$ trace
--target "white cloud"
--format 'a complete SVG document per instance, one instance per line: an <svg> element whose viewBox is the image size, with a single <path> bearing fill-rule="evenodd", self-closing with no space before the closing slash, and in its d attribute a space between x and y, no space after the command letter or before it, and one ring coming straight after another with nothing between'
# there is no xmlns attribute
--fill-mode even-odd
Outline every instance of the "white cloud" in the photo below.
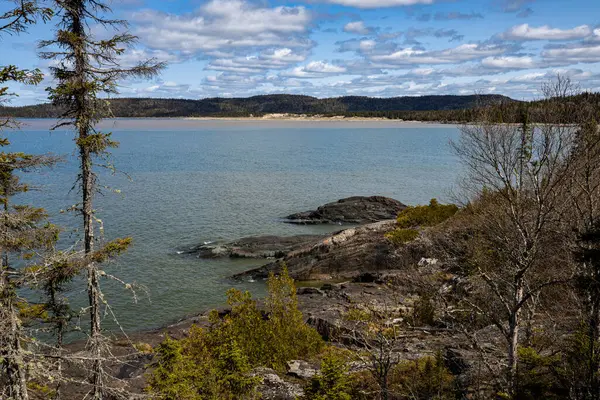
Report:
<svg viewBox="0 0 600 400"><path fill-rule="evenodd" d="M532 57L526 56L521 57L511 56L505 56L501 57L487 57L482 60L481 65L488 68L509 69L524 69L533 68L537 65L535 61Z"/></svg>
<svg viewBox="0 0 600 400"><path fill-rule="evenodd" d="M346 6L366 9L371 8L390 7L409 6L421 4L433 4L435 0L328 0L329 3L338 4Z"/></svg>
<svg viewBox="0 0 600 400"><path fill-rule="evenodd" d="M353 33L365 35L370 33L371 29L365 26L364 22L362 21L356 21L348 23L344 26L344 32L351 33Z"/></svg>
<svg viewBox="0 0 600 400"><path fill-rule="evenodd" d="M506 52L507 48L501 45L464 44L454 48L438 51L431 51L419 50L412 48L403 49L387 55L378 55L372 56L372 60L377 62L402 65L421 64L447 64L473 60L491 56L499 55Z"/></svg>
<svg viewBox="0 0 600 400"><path fill-rule="evenodd" d="M133 19L138 25L136 32L141 38L144 44L154 49L187 52L210 51L260 46L265 47L279 46L292 47L311 47L312 43L307 37L309 25L312 19L311 13L303 6L291 7L280 6L272 8L257 6L242 0L212 0L192 14L179 15L163 13L153 10L146 10L133 14Z"/></svg>
<svg viewBox="0 0 600 400"><path fill-rule="evenodd" d="M544 60L555 65L569 65L579 63L593 63L600 62L600 44L585 45L585 44L578 43L572 45L552 48L548 48L541 53Z"/></svg>
<svg viewBox="0 0 600 400"><path fill-rule="evenodd" d="M224 71L240 73L262 73L266 70L277 69L284 69L300 62L305 61L308 52L295 52L291 49L287 48L280 48L267 50L255 55L249 55L242 57L231 57L231 55L225 55L225 57L216 58L210 61L206 69L211 70Z"/></svg>
<svg viewBox="0 0 600 400"><path fill-rule="evenodd" d="M341 74L346 72L346 68L341 66L335 65L322 61L313 61L304 66L294 68L291 72L284 73L282 76L286 76L300 78L316 78L325 76L330 75L334 75Z"/></svg>
<svg viewBox="0 0 600 400"><path fill-rule="evenodd" d="M372 50L376 47L377 43L373 40L361 40L359 43L359 49L363 52L368 52Z"/></svg>
<svg viewBox="0 0 600 400"><path fill-rule="evenodd" d="M513 27L499 36L503 39L508 40L526 41L531 40L570 40L583 38L590 35L592 33L592 29L587 25L582 25L569 29L564 30L556 28L552 28L548 25L544 25L539 27L534 27L527 24L524 24Z"/></svg>

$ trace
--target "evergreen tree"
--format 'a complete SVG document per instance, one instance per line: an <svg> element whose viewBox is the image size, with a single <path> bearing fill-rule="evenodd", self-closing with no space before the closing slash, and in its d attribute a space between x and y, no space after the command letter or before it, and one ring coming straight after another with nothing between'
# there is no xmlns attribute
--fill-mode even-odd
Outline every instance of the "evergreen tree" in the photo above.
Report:
<svg viewBox="0 0 600 400"><path fill-rule="evenodd" d="M64 110L56 127L71 126L75 129L80 161L78 181L81 192L81 202L77 207L83 218L83 243L85 255L90 257L87 266L87 287L89 302L90 323L89 350L94 361L91 369L92 399L102 399L104 394L103 383L101 313L103 300L99 280L100 273L97 260L93 257L95 244L95 227L94 196L98 189L95 160L108 156L107 150L118 146L109 133L97 131L95 126L102 118L110 115L110 103L101 95L111 95L118 92L118 83L121 79L139 77L149 78L157 75L164 65L153 60L144 61L133 67L124 67L119 64L119 57L124 53L126 48L134 43L137 38L127 33L118 33L109 39L97 39L92 35L90 26L96 24L110 28L126 28L127 22L104 17L112 11L106 4L95 0L55 0L54 4L60 20L54 39L42 42L40 46L44 49L40 57L57 61L57 66L51 69L58 84L48 90L52 103ZM120 252L128 246L129 240L121 240L113 242Z"/></svg>
<svg viewBox="0 0 600 400"><path fill-rule="evenodd" d="M49 247L56 237L57 228L45 222L44 210L27 206L13 206L11 200L14 195L27 191L28 186L21 182L14 172L31 170L54 164L56 158L49 156L33 156L27 154L1 151L0 156L0 364L0 383L4 384L0 392L0 396L20 400L29 398L27 387L27 362L22 343L25 335L20 315L29 308L28 303L17 295L17 288L28 284L29 272L18 259L30 256L29 252ZM40 19L46 22L52 15L52 10L40 6L37 1L14 1L15 6L0 16L0 40L2 34L18 34L26 31L27 27ZM14 65L0 65L0 104L8 101L14 95L9 91L8 82L37 85L43 77L40 70L23 70ZM0 118L0 131L18 126L16 122L9 118ZM0 138L0 147L6 147L11 143L5 138Z"/></svg>

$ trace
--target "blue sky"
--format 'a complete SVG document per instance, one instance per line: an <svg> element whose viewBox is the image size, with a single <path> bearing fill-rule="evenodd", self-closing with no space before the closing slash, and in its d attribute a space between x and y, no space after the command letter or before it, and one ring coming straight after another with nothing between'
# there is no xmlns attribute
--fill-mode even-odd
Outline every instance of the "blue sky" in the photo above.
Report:
<svg viewBox="0 0 600 400"><path fill-rule="evenodd" d="M177 98L238 97L272 93L293 93L322 97L361 95L381 97L438 94L500 93L519 99L538 98L540 85L558 73L569 76L584 89L600 91L600 0L274 0L116 0L110 3L117 16L130 21L130 31L139 37L139 43L124 56L123 63L128 65L149 57L168 62L168 67L159 78L149 81L122 82L120 97L162 97ZM36 57L36 42L51 37L54 28L51 23L34 26L27 34L0 37L0 65L16 64L23 68L39 67L46 72L49 64ZM53 84L49 77L38 87L13 87L19 95L12 104L30 104L45 101L44 87ZM93 25L92 31L101 36L107 33ZM6 6L10 2L0 0L0 13Z"/></svg>

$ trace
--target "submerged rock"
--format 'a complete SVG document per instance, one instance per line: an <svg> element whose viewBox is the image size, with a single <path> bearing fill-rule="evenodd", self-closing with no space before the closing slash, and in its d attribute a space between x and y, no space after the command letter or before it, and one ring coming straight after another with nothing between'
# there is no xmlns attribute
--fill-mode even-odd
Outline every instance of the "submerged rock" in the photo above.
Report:
<svg viewBox="0 0 600 400"><path fill-rule="evenodd" d="M391 198L380 196L354 196L323 205L316 210L303 212L292 214L284 218L284 222L296 224L349 223L355 223L359 224L379 221L396 218L399 212L405 209L407 206L400 202Z"/></svg>

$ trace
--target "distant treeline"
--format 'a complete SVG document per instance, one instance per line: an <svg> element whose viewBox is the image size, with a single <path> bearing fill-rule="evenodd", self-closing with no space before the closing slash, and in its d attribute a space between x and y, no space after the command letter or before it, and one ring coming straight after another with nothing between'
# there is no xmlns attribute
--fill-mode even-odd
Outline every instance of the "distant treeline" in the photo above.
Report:
<svg viewBox="0 0 600 400"><path fill-rule="evenodd" d="M419 119L430 119L430 111L454 111L472 108L476 105L515 101L507 97L498 95L436 96L377 98L354 96L321 99L309 96L277 94L257 96L246 98L210 98L199 100L144 98L120 98L109 100L113 117L258 117L268 114L279 113L317 115L335 115L351 116L355 115L396 118L405 118L399 115L418 117L421 112L425 112ZM0 107L0 115L27 118L55 118L61 111L49 103L30 106L16 107ZM398 114L398 112L408 112L408 114Z"/></svg>
<svg viewBox="0 0 600 400"><path fill-rule="evenodd" d="M119 98L110 100L111 116L118 117L256 117L275 113L372 118L380 118L422 121L467 122L476 121L481 115L481 109L487 109L486 119L490 119L490 112L497 115L496 122L522 122L525 115L534 122L545 122L536 120L536 109L543 110L549 101L560 104L558 109L561 122L575 121L578 114L583 111L583 105L600 110L600 93L583 93L575 96L569 96L554 100L533 101L529 102L517 101L502 95L434 96L382 98L352 96L322 99L301 95L267 95L244 98L212 98L197 100L145 98ZM8 116L26 118L56 118L62 111L49 103L31 106L15 107L0 107L0 116Z"/></svg>

